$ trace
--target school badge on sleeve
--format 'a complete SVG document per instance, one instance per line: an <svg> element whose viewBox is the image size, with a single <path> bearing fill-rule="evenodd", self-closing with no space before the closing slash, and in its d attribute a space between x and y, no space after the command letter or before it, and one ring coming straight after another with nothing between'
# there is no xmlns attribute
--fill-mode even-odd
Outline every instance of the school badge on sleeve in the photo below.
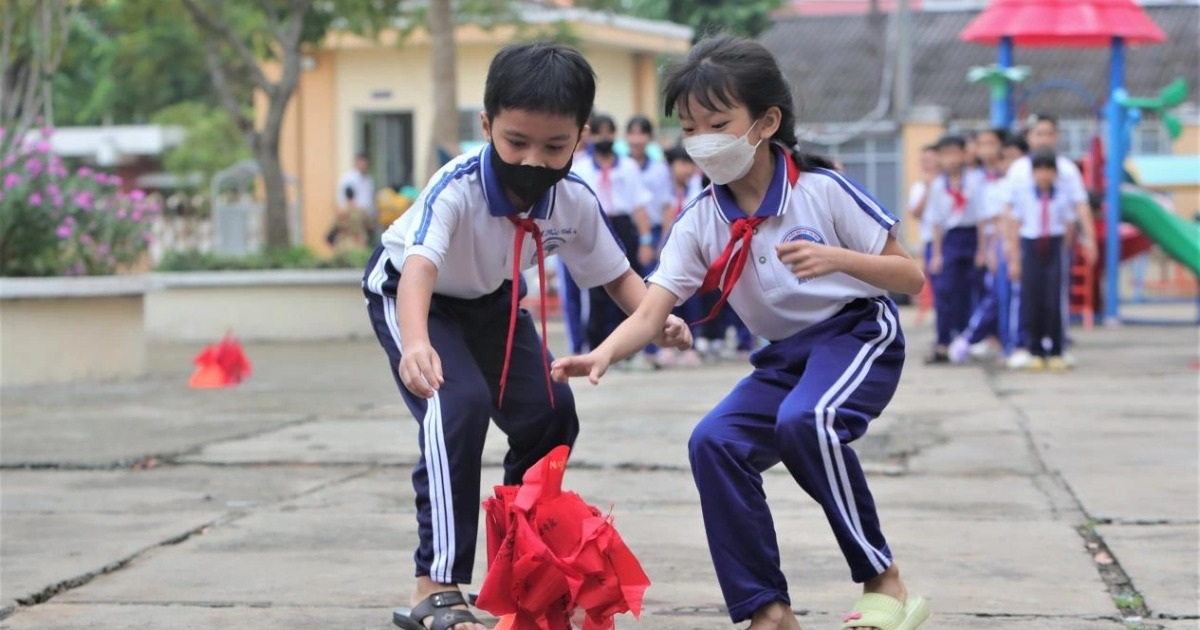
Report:
<svg viewBox="0 0 1200 630"><path fill-rule="evenodd" d="M562 481L570 448L561 445L527 471L521 486L496 486L494 496L483 503L487 525L489 568L475 605L501 618L501 627L517 630L605 630L613 628L613 616L626 612L639 616L644 593L650 582L637 560L613 527L612 519L584 501L578 494L562 490Z"/></svg>

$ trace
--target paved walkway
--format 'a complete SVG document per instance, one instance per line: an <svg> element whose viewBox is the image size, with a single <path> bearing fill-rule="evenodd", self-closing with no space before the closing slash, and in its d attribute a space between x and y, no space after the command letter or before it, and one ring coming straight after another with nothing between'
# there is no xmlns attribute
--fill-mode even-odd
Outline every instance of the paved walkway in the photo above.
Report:
<svg viewBox="0 0 1200 630"><path fill-rule="evenodd" d="M156 348L151 379L130 384L2 392L0 594L3 629L164 628L388 628L390 607L405 600L411 584L412 496L407 473L416 456L415 424L407 418L376 346L357 343L250 346L256 372L244 386L228 391L190 391L183 386L195 348ZM1067 375L994 373L979 367L926 369L918 359L929 333L909 325L911 356L898 397L861 444L888 535L912 588L932 599L936 618L925 627L1086 630L1129 627L1195 629L1198 624L1198 461L1196 329L1132 327L1076 333L1081 369ZM729 628L708 556L684 447L693 423L746 371L742 364L725 364L687 371L612 375L601 388L576 387L584 427L566 484L597 505L614 504L617 525L653 579L642 621L622 620L619 627L682 630ZM766 478L794 599L806 629L832 630L857 594L822 516L785 473L774 469ZM492 438L486 453L485 485L498 480L504 441Z"/></svg>

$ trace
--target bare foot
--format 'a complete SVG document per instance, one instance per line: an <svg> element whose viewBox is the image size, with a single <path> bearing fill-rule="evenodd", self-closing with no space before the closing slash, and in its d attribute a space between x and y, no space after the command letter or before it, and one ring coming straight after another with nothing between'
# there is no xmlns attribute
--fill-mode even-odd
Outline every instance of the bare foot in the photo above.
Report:
<svg viewBox="0 0 1200 630"><path fill-rule="evenodd" d="M792 610L789 606L781 602L773 602L760 608L753 614L751 624L746 630L801 630L801 627Z"/></svg>
<svg viewBox="0 0 1200 630"><path fill-rule="evenodd" d="M417 586L411 600L412 605L415 606L434 593L443 592L461 592L457 584L442 584L435 582L427 576L418 577ZM486 626L476 623L461 623L453 626L448 630L489 630ZM431 623L431 619L419 620L428 628ZM468 606L462 605L451 608L467 610Z"/></svg>
<svg viewBox="0 0 1200 630"><path fill-rule="evenodd" d="M894 562L885 572L863 584L864 593L875 593L885 595L897 600L903 604L907 604L907 590L901 578L898 566ZM878 630L872 626L854 626L846 630Z"/></svg>

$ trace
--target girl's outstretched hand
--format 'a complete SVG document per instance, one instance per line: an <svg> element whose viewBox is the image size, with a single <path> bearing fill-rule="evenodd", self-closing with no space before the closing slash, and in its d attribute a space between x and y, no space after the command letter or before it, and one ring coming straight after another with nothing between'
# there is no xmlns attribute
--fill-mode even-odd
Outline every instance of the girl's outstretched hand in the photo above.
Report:
<svg viewBox="0 0 1200 630"><path fill-rule="evenodd" d="M556 360L551 367L552 378L559 382L567 382L569 378L586 376L593 385L598 385L601 377L605 374L612 360L603 353L594 351L587 354L561 358Z"/></svg>
<svg viewBox="0 0 1200 630"><path fill-rule="evenodd" d="M684 320L674 315L669 315L665 321L661 342L657 345L682 350L687 350L692 347L693 339L690 328Z"/></svg>

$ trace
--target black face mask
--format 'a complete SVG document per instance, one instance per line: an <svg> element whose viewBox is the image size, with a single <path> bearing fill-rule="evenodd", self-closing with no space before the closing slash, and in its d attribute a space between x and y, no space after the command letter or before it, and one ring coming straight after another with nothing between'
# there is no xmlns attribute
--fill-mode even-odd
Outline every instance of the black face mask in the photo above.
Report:
<svg viewBox="0 0 1200 630"><path fill-rule="evenodd" d="M598 140L593 143L593 148L596 153L605 155L609 155L613 153L613 147L614 143L613 140Z"/></svg>
<svg viewBox="0 0 1200 630"><path fill-rule="evenodd" d="M533 166L507 163L501 157L493 143L490 150L493 168L501 184L523 202L529 204L535 203L549 189L568 175L572 164L570 159L561 169L554 169L542 166Z"/></svg>

